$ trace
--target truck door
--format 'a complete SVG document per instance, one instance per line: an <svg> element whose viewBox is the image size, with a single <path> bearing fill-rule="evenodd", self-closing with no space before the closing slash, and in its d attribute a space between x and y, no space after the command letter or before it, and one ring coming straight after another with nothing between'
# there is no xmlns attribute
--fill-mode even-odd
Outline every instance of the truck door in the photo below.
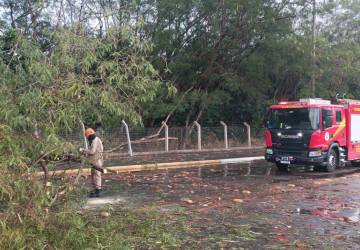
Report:
<svg viewBox="0 0 360 250"><path fill-rule="evenodd" d="M334 125L334 122L333 109L329 107L330 108L323 108L322 111L322 133L324 137L325 141L325 144L323 149L327 149L334 137L334 136L336 129L333 125Z"/></svg>
<svg viewBox="0 0 360 250"><path fill-rule="evenodd" d="M335 121L334 126L336 130L333 136L333 140L338 142L340 146L346 146L346 125L345 114L344 109L338 108L334 108L335 114L334 120Z"/></svg>

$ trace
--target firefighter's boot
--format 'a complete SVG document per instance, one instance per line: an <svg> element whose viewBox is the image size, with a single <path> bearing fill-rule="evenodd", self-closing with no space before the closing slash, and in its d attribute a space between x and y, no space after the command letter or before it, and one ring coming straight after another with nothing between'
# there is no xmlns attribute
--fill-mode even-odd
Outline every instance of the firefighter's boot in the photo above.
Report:
<svg viewBox="0 0 360 250"><path fill-rule="evenodd" d="M101 189L97 189L93 190L91 193L90 191L89 198L95 198L100 197Z"/></svg>

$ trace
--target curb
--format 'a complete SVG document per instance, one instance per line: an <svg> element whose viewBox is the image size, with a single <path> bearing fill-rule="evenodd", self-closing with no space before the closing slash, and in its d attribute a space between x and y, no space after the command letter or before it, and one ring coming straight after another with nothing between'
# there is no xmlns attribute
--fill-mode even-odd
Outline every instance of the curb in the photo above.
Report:
<svg viewBox="0 0 360 250"><path fill-rule="evenodd" d="M219 164L241 163L245 163L257 160L263 160L265 156L255 156L253 157L230 158L228 159L206 160L196 161L174 162L166 163L158 163L142 164L123 166L114 166L106 168L110 173L114 173L135 172L150 170L169 169L184 168L188 168L197 166L202 167ZM65 170L49 171L49 176L68 175L73 175L78 174L80 170L82 175L91 175L91 168L85 168L83 169L71 169ZM42 172L37 172L36 176L42 176L45 174Z"/></svg>

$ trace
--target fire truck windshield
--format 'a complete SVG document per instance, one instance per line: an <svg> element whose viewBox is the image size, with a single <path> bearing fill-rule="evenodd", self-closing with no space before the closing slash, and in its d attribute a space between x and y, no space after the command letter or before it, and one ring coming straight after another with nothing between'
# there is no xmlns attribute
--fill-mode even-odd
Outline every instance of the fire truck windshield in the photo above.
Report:
<svg viewBox="0 0 360 250"><path fill-rule="evenodd" d="M279 129L287 129L308 130L315 130L319 129L320 121L320 108L292 108L294 109L288 108L290 109L273 109L271 110L268 124L268 128Z"/></svg>

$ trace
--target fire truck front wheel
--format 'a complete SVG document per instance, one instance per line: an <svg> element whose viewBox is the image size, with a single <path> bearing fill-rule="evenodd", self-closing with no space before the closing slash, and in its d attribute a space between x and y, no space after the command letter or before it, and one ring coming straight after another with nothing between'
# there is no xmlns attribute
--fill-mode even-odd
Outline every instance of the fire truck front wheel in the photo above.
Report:
<svg viewBox="0 0 360 250"><path fill-rule="evenodd" d="M332 148L331 148L328 154L327 161L325 168L325 169L327 172L331 172L335 170L339 165L339 156L337 152L334 147Z"/></svg>

